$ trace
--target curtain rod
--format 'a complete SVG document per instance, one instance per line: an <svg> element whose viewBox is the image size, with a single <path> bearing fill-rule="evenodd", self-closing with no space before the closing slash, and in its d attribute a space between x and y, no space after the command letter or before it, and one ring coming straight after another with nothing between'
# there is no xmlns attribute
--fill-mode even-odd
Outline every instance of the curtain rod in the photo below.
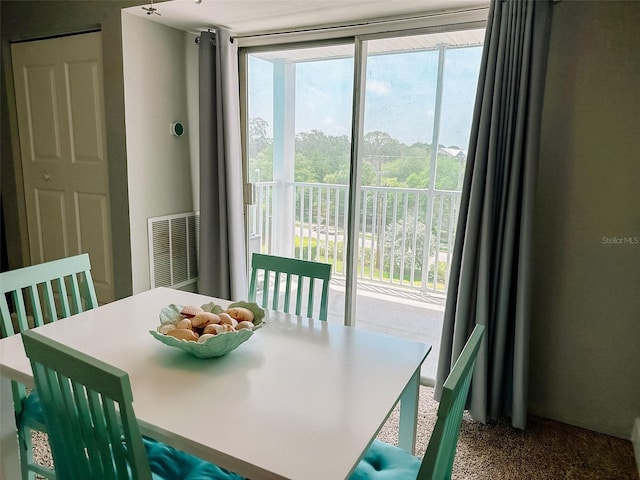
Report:
<svg viewBox="0 0 640 480"><path fill-rule="evenodd" d="M427 20L454 15L472 14L484 12L488 12L488 7L482 7L466 9L442 11L426 14L403 17L397 17L338 25L334 26L325 26L284 31L255 34L235 35L231 37L235 39L250 39L255 40L272 38L282 36L287 36L307 34L339 32L341 31L366 27L380 27L397 24Z"/></svg>

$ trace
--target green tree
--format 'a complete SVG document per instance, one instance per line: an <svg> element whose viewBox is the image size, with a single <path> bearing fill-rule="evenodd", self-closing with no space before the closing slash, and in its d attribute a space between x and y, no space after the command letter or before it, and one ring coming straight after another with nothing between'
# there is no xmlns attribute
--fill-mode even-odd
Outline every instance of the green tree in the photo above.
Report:
<svg viewBox="0 0 640 480"><path fill-rule="evenodd" d="M340 167L340 169L334 173L330 173L325 176L324 182L330 184L349 185L350 167L348 164ZM372 165L368 163L364 163L361 167L360 176L361 185L368 186L375 185L377 175Z"/></svg>
<svg viewBox="0 0 640 480"><path fill-rule="evenodd" d="M271 139L267 137L268 122L261 118L257 117L249 120L249 133L248 137L249 141L249 159L256 158L259 153L271 144Z"/></svg>
<svg viewBox="0 0 640 480"><path fill-rule="evenodd" d="M383 165L396 158L402 155L403 149L403 144L389 135L388 133L379 131L372 131L364 135L363 142L363 150L362 154L363 162L367 162L371 164L377 175L377 181L375 185L382 185Z"/></svg>
<svg viewBox="0 0 640 480"><path fill-rule="evenodd" d="M420 142L407 146L383 131L374 131L366 134L363 140L361 175L360 181L363 186L382 186L424 189L428 188L431 169L431 145ZM350 140L348 136L333 136L317 130L297 134L295 149L296 155L294 181L319 183L348 184L350 171ZM267 137L268 123L260 118L252 118L249 123L249 173L252 180L272 181L273 161L273 143L271 138ZM443 190L455 190L460 188L465 160L441 152L438 156L438 161L435 188Z"/></svg>
<svg viewBox="0 0 640 480"><path fill-rule="evenodd" d="M311 163L315 172L313 176L317 182L326 182L325 177L349 165L350 151L350 141L348 136L331 136L315 129L310 132L299 133L296 137L296 156L301 155Z"/></svg>
<svg viewBox="0 0 640 480"><path fill-rule="evenodd" d="M428 188L429 180L429 175L430 169L428 166L421 171L412 173L408 177L405 185L409 188L425 189Z"/></svg>
<svg viewBox="0 0 640 480"><path fill-rule="evenodd" d="M455 190L459 188L459 182L461 178L461 170L463 169L466 159L462 159L446 155L439 155L438 160L436 180L436 188L446 190Z"/></svg>
<svg viewBox="0 0 640 480"><path fill-rule="evenodd" d="M249 173L252 181L269 181L273 180L273 145L270 143L257 154L255 158L249 160Z"/></svg>
<svg viewBox="0 0 640 480"><path fill-rule="evenodd" d="M296 182L315 183L320 183L319 179L317 175L318 173L313 162L302 154L296 154L295 167L294 177Z"/></svg>
<svg viewBox="0 0 640 480"><path fill-rule="evenodd" d="M385 236L384 251L384 263L385 271L390 271L392 252L394 252L393 265L393 274L395 279L406 280L410 278L413 258L414 262L414 278L420 279L422 270L425 244L425 224L422 222L410 222L405 225L403 219L394 224L387 225ZM435 251L435 237L431 235L430 245L429 249L431 256ZM404 261L404 278L400 279L400 275L403 259ZM413 248L415 236L415 250Z"/></svg>

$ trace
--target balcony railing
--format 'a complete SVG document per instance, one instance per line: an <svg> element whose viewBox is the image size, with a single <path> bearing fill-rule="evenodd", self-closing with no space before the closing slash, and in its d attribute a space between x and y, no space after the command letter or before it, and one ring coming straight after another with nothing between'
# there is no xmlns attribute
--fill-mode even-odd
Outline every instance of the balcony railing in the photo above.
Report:
<svg viewBox="0 0 640 480"><path fill-rule="evenodd" d="M446 292L461 193L457 191L378 187L362 187L359 213L358 250L358 280L412 289L425 294ZM252 209L250 221L250 250L332 263L334 277L345 276L348 191L347 185L288 182L261 182L254 184L256 203Z"/></svg>

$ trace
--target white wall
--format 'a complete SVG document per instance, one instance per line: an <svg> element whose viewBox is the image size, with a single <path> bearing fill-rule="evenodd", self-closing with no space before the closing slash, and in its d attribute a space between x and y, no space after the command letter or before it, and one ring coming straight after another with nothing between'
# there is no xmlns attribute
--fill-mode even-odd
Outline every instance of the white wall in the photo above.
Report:
<svg viewBox="0 0 640 480"><path fill-rule="evenodd" d="M629 439L634 419L640 415L640 143L639 135L640 77L640 2L597 2L563 1L554 5L543 118L540 166L538 184L534 292L531 333L530 408L538 415Z"/></svg>
<svg viewBox="0 0 640 480"><path fill-rule="evenodd" d="M192 35L128 13L123 11L122 20L126 137L128 164L128 179L133 293L150 289L147 219L151 217L194 211L191 181L191 158L194 153L189 141L197 137L187 101L188 84L191 98L192 72L187 75L187 71L197 65L197 46ZM185 133L181 138L170 134L170 125L178 120L185 125Z"/></svg>
<svg viewBox="0 0 640 480"><path fill-rule="evenodd" d="M99 27L102 33L105 112L109 174L110 204L115 292L117 299L131 295L131 264L127 180L127 161L124 124L125 120L122 66L122 56L121 9L141 4L144 0L133 0L100 2L68 1L20 1L1 0L0 31L2 42L2 62L3 76L1 86L0 110L1 118L0 134L1 146L0 163L4 217L6 228L12 233L7 238L10 269L30 265L20 158L11 63L10 42L16 40L35 39L80 32L92 31Z"/></svg>

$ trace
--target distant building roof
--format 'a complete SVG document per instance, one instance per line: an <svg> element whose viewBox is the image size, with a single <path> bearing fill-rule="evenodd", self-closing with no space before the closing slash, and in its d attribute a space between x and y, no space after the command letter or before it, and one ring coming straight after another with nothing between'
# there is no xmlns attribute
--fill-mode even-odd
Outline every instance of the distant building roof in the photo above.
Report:
<svg viewBox="0 0 640 480"><path fill-rule="evenodd" d="M448 155L452 157L461 158L467 157L466 156L466 151L461 149L455 148L450 148L441 147L440 152Z"/></svg>

